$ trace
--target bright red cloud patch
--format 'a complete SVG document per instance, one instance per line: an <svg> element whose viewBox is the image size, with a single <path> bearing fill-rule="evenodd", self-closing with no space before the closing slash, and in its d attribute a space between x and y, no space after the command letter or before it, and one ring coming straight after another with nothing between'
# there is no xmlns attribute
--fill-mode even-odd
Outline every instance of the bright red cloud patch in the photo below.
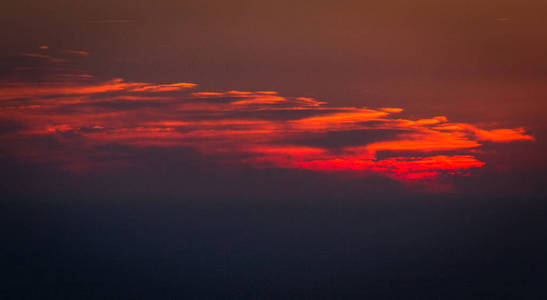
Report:
<svg viewBox="0 0 547 300"><path fill-rule="evenodd" d="M132 147L158 146L162 147L189 146L213 158L218 157L227 158L259 168L282 168L303 169L321 172L366 172L384 175L399 180L410 182L425 178L462 175L486 165L473 155L473 150L481 147L484 142L502 143L534 140L521 128L479 128L472 124L450 122L443 116L414 120L400 118L401 108L334 107L325 102L303 97L284 97L273 91L195 91L196 84L185 82L161 84L129 82L119 79L103 82L95 82L88 76L75 75L75 79L34 84L21 82L5 83L0 86L0 117L6 124L0 134L3 150L28 159L57 161L68 169L78 170L103 166L104 163L77 155L81 150L99 145L116 144ZM47 149L29 149L13 146L18 141L35 139L41 137L53 137L59 147L54 152Z"/></svg>

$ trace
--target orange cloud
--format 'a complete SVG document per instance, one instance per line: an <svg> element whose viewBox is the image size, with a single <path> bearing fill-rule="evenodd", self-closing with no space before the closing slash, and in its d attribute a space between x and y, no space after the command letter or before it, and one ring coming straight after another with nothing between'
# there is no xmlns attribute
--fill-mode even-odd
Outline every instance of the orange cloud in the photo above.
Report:
<svg viewBox="0 0 547 300"><path fill-rule="evenodd" d="M497 142L507 142L518 141L525 140L532 141L535 139L531 136L526 134L524 128L517 128L515 129L502 129L486 130L476 129L475 133L479 140Z"/></svg>
<svg viewBox="0 0 547 300"><path fill-rule="evenodd" d="M322 101L304 97L286 97L272 91L228 91L222 92L188 91L198 86L193 83L177 83L159 84L127 81L116 79L99 83L86 75L86 81L35 83L3 83L0 87L0 119L16 119L25 126L0 135L0 142L8 143L8 138L31 139L41 136L57 137L67 153L75 150L71 138L78 137L83 146L116 143L134 147L151 146L170 147L184 145L211 156L228 154L239 162L258 167L286 168L325 172L371 172L407 182L466 174L475 168L481 168L486 164L476 158L471 150L481 147L484 141L495 142L532 141L533 137L527 134L524 129L480 128L473 124L450 122L444 115L416 120L396 118L392 115L402 112L402 108L333 107ZM62 163L77 169L82 166L90 166L89 162L70 161L71 155L63 155ZM53 157L44 151L43 156L56 160L58 156Z"/></svg>
<svg viewBox="0 0 547 300"><path fill-rule="evenodd" d="M534 137L530 135L526 134L524 128L504 129L497 129L487 130L478 128L470 124L456 123L458 124L448 124L435 128L442 131L463 132L467 132L473 134L477 140L483 141L498 142L528 141L533 141Z"/></svg>
<svg viewBox="0 0 547 300"><path fill-rule="evenodd" d="M67 53L76 55L85 56L89 55L89 52L85 51L77 50L65 50L66 53L67 51Z"/></svg>
<svg viewBox="0 0 547 300"><path fill-rule="evenodd" d="M383 142L373 143L365 147L370 151L374 152L381 151L420 151L425 152L462 149L475 148L481 146L478 142L467 138L465 134L458 132L447 132L425 131L423 132L410 134L401 136L401 138L396 140Z"/></svg>
<svg viewBox="0 0 547 300"><path fill-rule="evenodd" d="M401 108L381 108L379 109L385 112L392 113L399 113L403 111L403 109Z"/></svg>
<svg viewBox="0 0 547 300"><path fill-rule="evenodd" d="M301 119L293 122L295 128L299 130L316 131L324 131L339 130L351 128L355 128L356 123L372 121L378 120L389 115L388 112L363 108L351 108L344 112L337 112L329 114Z"/></svg>
<svg viewBox="0 0 547 300"><path fill-rule="evenodd" d="M139 87L133 88L132 91L137 92L159 92L174 91L192 88L197 86L196 84L190 83L176 83L172 84L167 84L151 85L147 85Z"/></svg>
<svg viewBox="0 0 547 300"><path fill-rule="evenodd" d="M185 89L195 87L197 84L189 83L179 83L164 85L159 85L135 82L124 82L123 79L117 78L110 81L90 84L83 84L75 83L71 84L61 83L56 83L26 84L21 83L7 84L0 86L0 100L4 100L22 97L44 97L68 95L90 95L102 93L118 91L135 92L142 92L153 91L160 92Z"/></svg>
<svg viewBox="0 0 547 300"><path fill-rule="evenodd" d="M43 54L35 53L23 53L20 55L27 57L37 58L44 59L48 60L48 61L57 63L60 62L67 62L68 60L61 58L51 57L53 56ZM48 49L46 48L40 48L43 49Z"/></svg>

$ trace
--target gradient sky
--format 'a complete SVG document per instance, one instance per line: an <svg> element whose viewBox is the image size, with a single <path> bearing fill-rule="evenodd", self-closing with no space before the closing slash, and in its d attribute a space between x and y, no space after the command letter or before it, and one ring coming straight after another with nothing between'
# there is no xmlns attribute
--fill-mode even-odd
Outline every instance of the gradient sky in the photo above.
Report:
<svg viewBox="0 0 547 300"><path fill-rule="evenodd" d="M149 272L174 276L166 284L179 296L177 275L197 287L190 294L199 296L218 279L222 285L208 296L244 293L277 297L290 289L291 295L388 296L389 284L416 285L415 272L442 294L455 287L439 279L446 275L453 280L482 269L493 279L481 287L495 294L499 280L534 287L541 274L524 266L533 265L544 246L541 236L546 195L547 105L547 2L542 0L412 1L312 1L128 0L110 1L3 1L0 6L0 190L13 246L1 256L15 262L10 286L17 290L33 279L51 295L58 295L50 278L57 276L68 283L72 273L81 275L70 284L70 296L78 295L89 280L99 284L89 287L99 295L103 268L88 272L83 252L108 270L114 260L126 267L113 273L123 277L131 268L136 275L109 288L120 295L134 282L150 282L159 290L163 281L153 281ZM191 265L192 276L162 261L162 248L147 242L158 241L167 245L165 257ZM42 238L63 246L68 261L56 257L56 246L40 246ZM362 274L379 291L380 295L359 289ZM518 281L496 278L498 268L513 271ZM19 246L46 254L29 259ZM309 235L311 245L294 242ZM520 243L527 250L505 250ZM127 241L126 232L143 233ZM502 253L490 262L490 250ZM30 228L28 236L13 228ZM180 235L197 244L188 244L176 237ZM499 229L509 233L506 239L498 235ZM368 257L375 257L373 268L368 263ZM302 279L304 292L295 283ZM206 269L208 276L194 275ZM245 283L239 291L234 282ZM258 248L247 247L252 239ZM483 258L492 265L478 263ZM237 279L227 279L231 271Z"/></svg>
<svg viewBox="0 0 547 300"><path fill-rule="evenodd" d="M543 57L547 44L542 37L544 1L484 1L465 3L459 1L438 3L433 1L370 3L355 1L305 3L234 1L170 1L84 2L60 1L55 3L4 3L2 32L2 98L4 131L17 139L71 132L87 140L126 144L190 146L201 152L229 152L249 155L238 160L256 165L317 170L374 170L389 177L406 178L434 177L441 170L456 174L463 169L495 167L509 173L545 165L543 154L546 123L542 120L547 92L544 83L547 65ZM11 140L4 143L5 147L24 156L23 149ZM71 166L98 163L93 161L63 162ZM72 151L70 140L63 151ZM195 84L173 86L179 82Z"/></svg>

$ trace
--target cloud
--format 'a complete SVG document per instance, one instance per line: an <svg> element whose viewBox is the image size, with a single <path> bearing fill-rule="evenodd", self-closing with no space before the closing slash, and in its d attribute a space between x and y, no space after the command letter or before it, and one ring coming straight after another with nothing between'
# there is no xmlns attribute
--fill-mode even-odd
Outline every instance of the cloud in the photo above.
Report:
<svg viewBox="0 0 547 300"><path fill-rule="evenodd" d="M6 122L3 145L7 145L15 138L21 140L52 136L58 144L54 154L46 149L32 150L32 158L46 160L57 160L68 169L92 168L95 161L74 155L74 151L111 144L116 144L139 148L151 146L164 148L183 147L190 148L215 160L246 165L255 168L271 168L294 169L331 173L363 173L385 176L408 183L453 176L463 176L486 165L473 152L481 147L483 142L502 143L534 140L523 128L480 128L473 124L450 122L444 115L414 120L397 117L402 108L337 107L316 99L301 97L285 97L273 91L193 91L198 85L193 83L154 83L132 82L121 79L99 82L87 76L86 81L34 83L17 82L0 84L0 119L18 120L15 127ZM132 162L117 162L113 165L122 167ZM12 155L25 155L25 150L20 150ZM96 161L103 168L105 163Z"/></svg>
<svg viewBox="0 0 547 300"><path fill-rule="evenodd" d="M479 140L497 142L501 142L526 141L532 141L535 139L531 136L526 134L524 128L506 129L482 130L483 129L474 128L474 132Z"/></svg>
<svg viewBox="0 0 547 300"><path fill-rule="evenodd" d="M57 82L35 83L12 83L0 85L0 100L7 100L16 98L37 97L41 98L54 97L63 97L77 95L92 96L103 93L114 92L124 92L128 93L135 92L145 92L164 91L168 90L172 91L176 90L178 91L194 87L197 84L187 83L177 83L168 85L164 85L136 82L126 82L122 79L118 78L105 82L97 82L88 84ZM55 103L53 100L49 102Z"/></svg>
<svg viewBox="0 0 547 300"><path fill-rule="evenodd" d="M458 132L439 132L432 130L426 130L416 133L415 132L400 135L399 139L388 141L374 143L366 146L367 149L372 152L383 151L420 151L427 152L443 150L449 150L475 148L481 146L481 144L474 140L469 139L466 135Z"/></svg>
<svg viewBox="0 0 547 300"><path fill-rule="evenodd" d="M67 62L68 60L63 58L59 58L48 55L37 53L23 53L20 55L27 57L37 58L42 59L48 60L48 61L56 63L63 62ZM41 47L41 49L45 49L43 48Z"/></svg>
<svg viewBox="0 0 547 300"><path fill-rule="evenodd" d="M84 56L88 56L89 54L90 53L86 51L76 50L72 50L68 49L70 50L65 50L66 53L77 55Z"/></svg>
<svg viewBox="0 0 547 300"><path fill-rule="evenodd" d="M176 83L172 84L165 84L151 85L147 85L140 87L135 88L131 91L138 92L158 92L175 91L190 88L196 87L198 85L191 83Z"/></svg>
<svg viewBox="0 0 547 300"><path fill-rule="evenodd" d="M475 167L483 167L484 163L469 155L456 155L452 156L438 155L439 156L421 157L397 157L381 160L363 159L346 157L323 160L313 160L296 163L301 167L312 170L328 171L351 170L361 171L362 170L371 170L377 172L386 174L397 179L407 180L420 179L438 176L443 172L453 175L467 169Z"/></svg>
<svg viewBox="0 0 547 300"><path fill-rule="evenodd" d="M477 140L482 141L499 142L530 141L534 141L534 137L530 135L526 134L525 130L521 127L512 129L495 129L487 130L478 128L470 124L456 123L458 124L444 124L435 128L440 131L455 132L466 132L474 135Z"/></svg>
<svg viewBox="0 0 547 300"><path fill-rule="evenodd" d="M98 24L124 24L137 22L135 20L127 19L102 19L100 20L91 20L85 21L85 23Z"/></svg>

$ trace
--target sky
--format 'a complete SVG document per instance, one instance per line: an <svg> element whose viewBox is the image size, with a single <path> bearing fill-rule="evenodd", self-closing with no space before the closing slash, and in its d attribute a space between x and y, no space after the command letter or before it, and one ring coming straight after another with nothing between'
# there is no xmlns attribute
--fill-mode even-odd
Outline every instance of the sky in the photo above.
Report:
<svg viewBox="0 0 547 300"><path fill-rule="evenodd" d="M169 1L101 1L29 1L0 3L0 191L4 232L9 246L0 253L7 266L7 285L0 292L7 299L45 298L66 299L183 297L206 298L354 298L389 299L407 294L417 299L506 298L540 299L538 288L545 277L544 268L546 195L547 103L547 41L545 37L547 2L538 0L418 1Z"/></svg>

